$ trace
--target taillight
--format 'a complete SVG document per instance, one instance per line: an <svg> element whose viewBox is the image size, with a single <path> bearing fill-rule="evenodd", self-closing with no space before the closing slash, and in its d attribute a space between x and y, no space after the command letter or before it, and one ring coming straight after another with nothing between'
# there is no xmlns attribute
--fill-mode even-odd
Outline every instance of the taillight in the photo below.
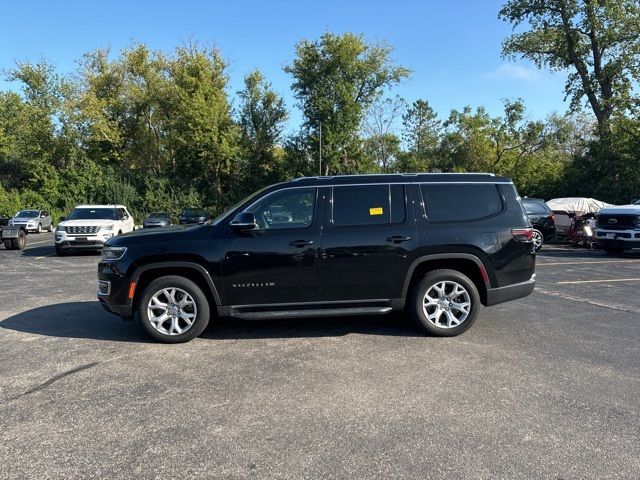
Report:
<svg viewBox="0 0 640 480"><path fill-rule="evenodd" d="M518 228L516 229L512 229L512 233L515 239L520 242L531 242L533 239L533 228Z"/></svg>

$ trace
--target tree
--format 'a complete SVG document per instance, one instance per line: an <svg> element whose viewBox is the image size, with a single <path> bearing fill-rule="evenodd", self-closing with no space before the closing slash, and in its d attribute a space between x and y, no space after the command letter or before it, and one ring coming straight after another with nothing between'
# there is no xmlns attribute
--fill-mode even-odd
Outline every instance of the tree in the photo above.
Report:
<svg viewBox="0 0 640 480"><path fill-rule="evenodd" d="M394 134L395 124L406 104L405 100L397 96L393 98L379 98L372 102L367 110L362 123L362 132L364 136L364 150L365 158L369 160L370 167L383 172L389 172L394 170L394 165L400 152L400 139Z"/></svg>
<svg viewBox="0 0 640 480"><path fill-rule="evenodd" d="M427 171L436 159L436 153L441 133L442 126L435 113L427 101L421 99L414 101L403 116L403 126L402 137L406 145L407 149L405 162L409 165L412 171Z"/></svg>
<svg viewBox="0 0 640 480"><path fill-rule="evenodd" d="M571 98L572 107L577 108L585 97L597 119L600 138L608 138L611 132L611 117L616 114L623 115L634 103L634 86L640 79L640 3L636 0L509 0L499 12L499 17L516 27L522 24L529 26L526 31L515 33L503 42L503 54L508 57L520 56L532 61L540 68L548 68L553 71L571 70L565 86L566 95Z"/></svg>
<svg viewBox="0 0 640 480"><path fill-rule="evenodd" d="M391 59L392 48L386 43L368 44L363 36L350 33L339 35L326 33L316 42L305 40L296 45L296 57L291 64L285 67L285 71L294 77L292 88L303 112L304 118L302 127L306 134L310 151L319 152L320 128L322 128L322 157L324 174L335 173L356 173L360 166L360 142L358 134L364 111L384 89L396 84L409 75L409 70L395 64Z"/></svg>
<svg viewBox="0 0 640 480"><path fill-rule="evenodd" d="M282 136L288 115L283 98L274 91L258 70L244 76L244 89L239 92L240 106L238 114L238 121L241 131L242 160L246 163L247 189L254 189L263 184L275 180L279 174L280 164L283 156L282 151L278 146L282 140Z"/></svg>

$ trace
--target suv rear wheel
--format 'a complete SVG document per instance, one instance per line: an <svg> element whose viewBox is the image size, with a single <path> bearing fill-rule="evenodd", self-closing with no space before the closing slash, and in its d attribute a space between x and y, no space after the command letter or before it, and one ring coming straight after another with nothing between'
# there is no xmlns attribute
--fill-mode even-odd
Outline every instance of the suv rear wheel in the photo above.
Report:
<svg viewBox="0 0 640 480"><path fill-rule="evenodd" d="M430 271L414 288L409 307L412 316L419 326L432 335L443 336L454 336L462 333L471 327L477 316L480 302L479 293L474 283L466 276L459 271L447 269Z"/></svg>
<svg viewBox="0 0 640 480"><path fill-rule="evenodd" d="M538 230L537 229L533 229L532 235L532 239L534 248L534 251L537 252L541 249L544 243L544 237L542 233Z"/></svg>
<svg viewBox="0 0 640 480"><path fill-rule="evenodd" d="M143 326L147 333L156 340L166 343L180 343L189 341L201 334L209 323L210 309L206 296L197 284L187 278L179 276L165 276L152 281L144 291L139 303L138 311Z"/></svg>

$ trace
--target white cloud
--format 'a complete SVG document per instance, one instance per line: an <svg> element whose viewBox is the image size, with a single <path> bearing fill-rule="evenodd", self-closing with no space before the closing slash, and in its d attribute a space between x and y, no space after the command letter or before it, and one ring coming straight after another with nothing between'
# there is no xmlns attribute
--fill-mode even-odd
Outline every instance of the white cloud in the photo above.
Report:
<svg viewBox="0 0 640 480"><path fill-rule="evenodd" d="M540 73L536 70L522 65L508 64L502 64L495 69L483 75L483 78L490 80L501 81L515 80L522 81L536 81L540 79Z"/></svg>

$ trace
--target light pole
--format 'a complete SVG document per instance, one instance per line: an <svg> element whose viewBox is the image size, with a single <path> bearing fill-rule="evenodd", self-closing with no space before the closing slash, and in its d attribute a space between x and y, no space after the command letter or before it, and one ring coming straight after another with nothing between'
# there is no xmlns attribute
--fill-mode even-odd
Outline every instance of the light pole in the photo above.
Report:
<svg viewBox="0 0 640 480"><path fill-rule="evenodd" d="M319 130L319 176L322 176L322 123L320 123Z"/></svg>

